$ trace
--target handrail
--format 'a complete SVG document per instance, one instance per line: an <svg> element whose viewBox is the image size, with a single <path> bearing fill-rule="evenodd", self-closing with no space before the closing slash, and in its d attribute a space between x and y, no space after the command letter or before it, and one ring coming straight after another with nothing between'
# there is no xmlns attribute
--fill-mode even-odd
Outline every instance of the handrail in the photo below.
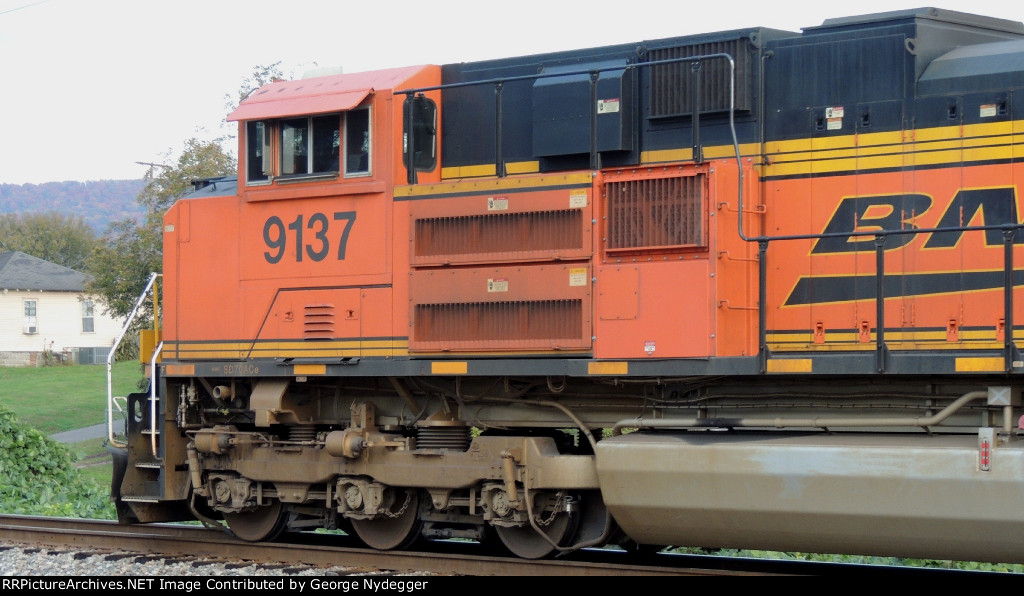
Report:
<svg viewBox="0 0 1024 596"><path fill-rule="evenodd" d="M151 448L153 457L159 459L157 443L157 411L156 406L157 402L156 389L158 381L157 374L157 361L164 345L163 341L160 341L154 350L150 362L151 379L150 386L150 424Z"/></svg>
<svg viewBox="0 0 1024 596"><path fill-rule="evenodd" d="M638 418L622 420L614 424L611 431L613 436L621 436L623 428L732 428L737 427L798 428L807 427L825 429L842 427L847 428L895 427L902 426L926 428L938 425L958 411L971 401L987 397L988 390L977 390L963 394L939 412L926 417L914 416L903 417L857 418L853 417L815 418L756 417L744 418L682 418L678 419L664 418L646 420ZM1005 416L1004 427L1009 428L1009 416Z"/></svg>
<svg viewBox="0 0 1024 596"><path fill-rule="evenodd" d="M739 177L738 183L739 203L742 208L743 178L741 152L735 127L736 66L734 58L728 53L721 52L701 55L589 68L511 76L472 81L467 81L393 91L393 95L405 95L407 99L424 92L487 85L493 85L495 89L495 175L500 178L505 176L505 166L502 154L502 91L506 83L573 76L589 75L591 96L590 115L590 169L597 170L601 168L597 143L597 123L596 87L600 73L608 71L625 71L681 63L691 63L696 81L699 85L700 63L716 59L725 59L729 65L729 98L728 121ZM694 111L691 130L695 162L700 163L704 159L698 156L700 139L699 132L701 107L698 99ZM410 157L407 173L409 184L416 184L415 163ZM413 127L410 118L407 146L411 149L413 141ZM407 107L404 116L409 119L413 111Z"/></svg>
<svg viewBox="0 0 1024 596"><path fill-rule="evenodd" d="M115 439L113 427L113 409L115 405L112 388L112 365L117 349L133 322L143 302L154 286L157 279L162 275L153 271L148 282L129 315L122 329L115 340L108 355L106 364L107 372L107 436L111 446L122 448L126 447L128 443Z"/></svg>

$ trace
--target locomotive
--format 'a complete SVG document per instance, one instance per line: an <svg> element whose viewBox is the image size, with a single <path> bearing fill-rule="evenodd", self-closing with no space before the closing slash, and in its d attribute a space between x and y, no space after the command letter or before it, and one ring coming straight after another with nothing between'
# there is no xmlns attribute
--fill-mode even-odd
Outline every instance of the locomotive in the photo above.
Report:
<svg viewBox="0 0 1024 596"><path fill-rule="evenodd" d="M197 519L253 542L314 528L343 529L374 549L401 549L423 540L461 538L501 546L517 557L540 558L597 546L742 548L1024 563L1024 525L1015 506L1024 500L1024 445L1019 438L1024 335L1018 183L1024 176L1024 24L941 9L923 8L833 19L797 32L752 28L478 62L404 67L273 82L255 91L228 117L239 124L239 176L202 182L164 216L163 273L150 284L162 299L162 322L143 341L151 390L128 396L125 432L115 437L113 499L124 524Z"/></svg>

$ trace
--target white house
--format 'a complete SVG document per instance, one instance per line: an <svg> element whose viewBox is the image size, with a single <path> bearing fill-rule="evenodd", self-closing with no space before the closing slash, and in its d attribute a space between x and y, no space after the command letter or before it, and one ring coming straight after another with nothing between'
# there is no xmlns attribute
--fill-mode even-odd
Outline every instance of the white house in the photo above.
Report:
<svg viewBox="0 0 1024 596"><path fill-rule="evenodd" d="M84 292L89 275L19 252L0 253L0 366L37 366L56 361L87 363L105 363L109 351L122 327L121 322L103 314L96 297Z"/></svg>

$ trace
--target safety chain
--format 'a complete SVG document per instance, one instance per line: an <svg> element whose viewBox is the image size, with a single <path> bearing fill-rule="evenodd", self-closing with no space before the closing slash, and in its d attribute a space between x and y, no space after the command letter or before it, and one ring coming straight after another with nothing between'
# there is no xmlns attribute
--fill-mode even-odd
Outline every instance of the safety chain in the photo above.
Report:
<svg viewBox="0 0 1024 596"><path fill-rule="evenodd" d="M383 516L391 518L397 518L402 516L408 507L411 502L412 491L406 490L406 498L404 503L398 512L392 513L388 511L383 512Z"/></svg>

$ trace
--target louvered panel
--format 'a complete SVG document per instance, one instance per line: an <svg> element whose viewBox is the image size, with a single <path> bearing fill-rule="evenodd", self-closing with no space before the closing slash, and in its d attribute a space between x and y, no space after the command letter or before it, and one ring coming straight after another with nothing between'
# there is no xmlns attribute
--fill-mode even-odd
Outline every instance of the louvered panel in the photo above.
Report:
<svg viewBox="0 0 1024 596"><path fill-rule="evenodd" d="M705 175L700 174L683 177L642 179L609 182L606 186L608 221L606 249L611 250L633 250L660 249L705 245L704 199Z"/></svg>
<svg viewBox="0 0 1024 596"><path fill-rule="evenodd" d="M463 183L443 186L447 196L409 201L409 252L410 264L415 267L461 264L480 264L589 259L593 254L593 222L592 178L578 175L527 177L516 181L515 185L503 183ZM493 184L500 188L486 189Z"/></svg>
<svg viewBox="0 0 1024 596"><path fill-rule="evenodd" d="M424 218L415 221L413 252L413 257L456 259L460 257L477 256L495 260L525 252L540 251L560 252L581 250L584 244L581 209L555 211L472 215L451 217Z"/></svg>
<svg viewBox="0 0 1024 596"><path fill-rule="evenodd" d="M415 271L410 276L411 328L409 346L411 351L579 350L591 348L591 275L588 265L582 264L536 265Z"/></svg>
<svg viewBox="0 0 1024 596"><path fill-rule="evenodd" d="M547 300L546 301L461 303L451 304L424 304L416 306L416 341L418 346L425 342L489 342L510 340L550 346L564 345L569 341L577 341L582 332L581 325L582 300Z"/></svg>
<svg viewBox="0 0 1024 596"><path fill-rule="evenodd" d="M335 333L335 310L333 305L329 304L312 304L304 306L303 327L303 335L304 339L321 339L327 337L333 337Z"/></svg>
<svg viewBox="0 0 1024 596"><path fill-rule="evenodd" d="M701 89L694 91L691 61L652 67L651 79L650 110L651 117L661 117L693 115L695 92L701 93L702 113L727 111L730 106L730 69L727 61L721 58L702 61ZM751 63L750 42L747 38L676 47L653 49L649 54L650 62L716 54L728 54L734 59L736 68L736 91L735 110L748 112L752 107L752 95L749 74Z"/></svg>

